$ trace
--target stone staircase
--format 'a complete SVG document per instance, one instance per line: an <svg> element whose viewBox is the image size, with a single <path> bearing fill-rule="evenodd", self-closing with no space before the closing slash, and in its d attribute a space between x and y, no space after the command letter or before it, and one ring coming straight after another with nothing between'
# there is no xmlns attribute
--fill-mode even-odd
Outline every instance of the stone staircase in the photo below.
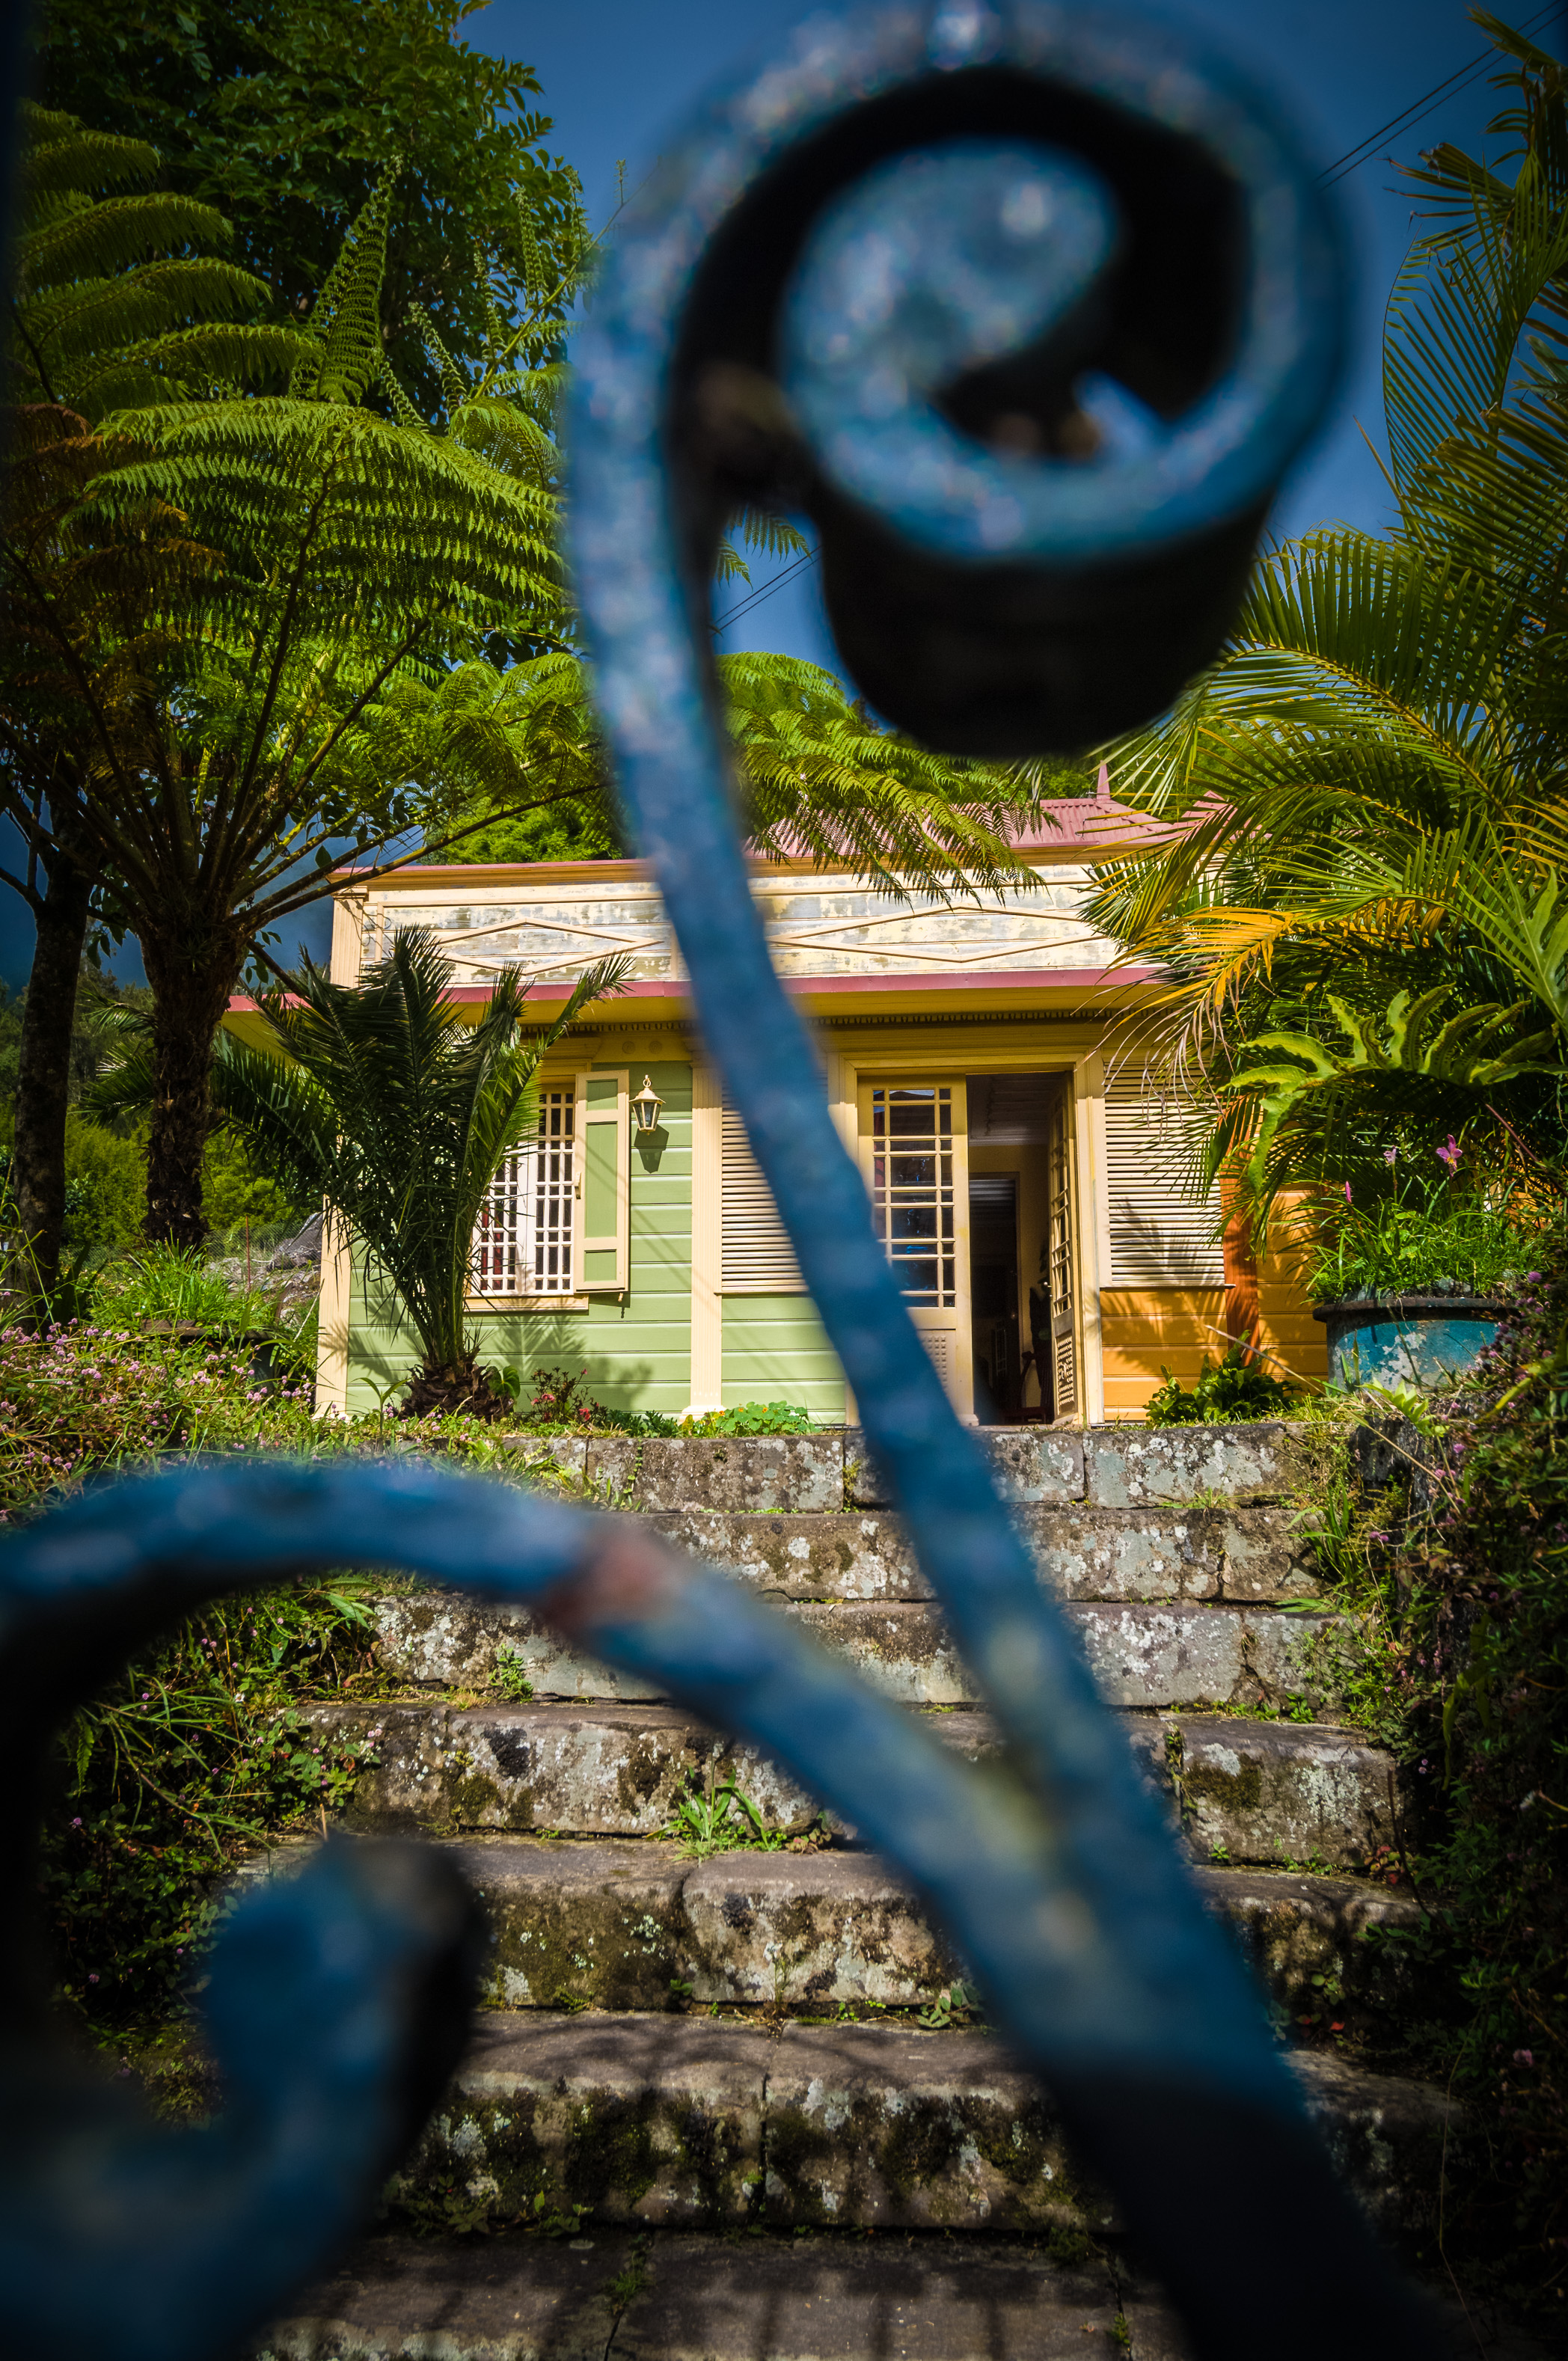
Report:
<svg viewBox="0 0 1568 2361"><path fill-rule="evenodd" d="M318 1726L378 1735L345 1818L358 1831L436 1837L452 1846L489 1913L486 2005L467 2061L392 2192L391 2231L366 2249L360 2312L328 2308L280 2332L280 2349L378 2353L414 2282L399 2229L619 2238L637 2234L797 2235L820 2230L943 2231L1045 2241L1061 2267L1116 2225L1066 2150L1050 2099L985 2029L940 2000L964 1971L910 1890L769 1762L623 1675L573 1653L529 1616L428 1589L388 1595L377 1608L383 1664L406 1687L401 1703L313 1707ZM1309 1430L1278 1423L1230 1428L993 1431L984 1437L999 1482L1200 1869L1205 1897L1235 1928L1294 2051L1305 2094L1354 2187L1391 2232L1417 2235L1431 2213L1448 2124L1441 2092L1356 2069L1328 2045L1329 2022L1373 1982L1369 1933L1411 1922L1413 1902L1355 1873L1397 1840L1391 1764L1359 1735L1316 1719L1310 1642L1328 1616L1301 1522L1314 1466ZM678 1546L734 1569L976 1761L997 1743L855 1432L800 1437L694 1442L565 1441L540 1448L603 1504L644 1518ZM732 1783L777 1847L691 1859L666 1834L683 1800ZM532 1697L493 1701L526 1677Z"/></svg>

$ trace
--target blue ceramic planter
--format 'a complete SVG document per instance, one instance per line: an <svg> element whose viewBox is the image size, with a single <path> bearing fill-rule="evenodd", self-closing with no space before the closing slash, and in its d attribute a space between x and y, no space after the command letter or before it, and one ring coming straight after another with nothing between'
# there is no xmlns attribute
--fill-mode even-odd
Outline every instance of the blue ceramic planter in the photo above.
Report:
<svg viewBox="0 0 1568 2361"><path fill-rule="evenodd" d="M1470 1370L1483 1347L1494 1341L1503 1308L1491 1299L1453 1295L1414 1295L1375 1301L1343 1301L1317 1307L1313 1316L1326 1324L1331 1379L1345 1388L1364 1384L1431 1386Z"/></svg>

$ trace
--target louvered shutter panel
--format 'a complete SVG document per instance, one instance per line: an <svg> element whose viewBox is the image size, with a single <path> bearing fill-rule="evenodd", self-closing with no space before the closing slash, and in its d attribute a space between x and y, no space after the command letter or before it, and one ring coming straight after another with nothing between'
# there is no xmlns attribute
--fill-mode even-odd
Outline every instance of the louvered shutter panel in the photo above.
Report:
<svg viewBox="0 0 1568 2361"><path fill-rule="evenodd" d="M577 1075L576 1115L579 1167L576 1279L580 1292L622 1294L629 1286L630 1140L629 1137L629 1070L596 1069Z"/></svg>
<svg viewBox="0 0 1568 2361"><path fill-rule="evenodd" d="M1132 1070L1108 1078L1104 1098L1113 1286L1139 1289L1223 1285L1223 1246L1212 1234L1218 1213L1217 1191L1205 1202L1196 1202L1181 1191L1183 1103L1146 1088L1143 1075Z"/></svg>
<svg viewBox="0 0 1568 2361"><path fill-rule="evenodd" d="M784 1294L806 1292L792 1246L763 1176L752 1154L740 1115L727 1104L722 1110L721 1148L722 1167L721 1292Z"/></svg>

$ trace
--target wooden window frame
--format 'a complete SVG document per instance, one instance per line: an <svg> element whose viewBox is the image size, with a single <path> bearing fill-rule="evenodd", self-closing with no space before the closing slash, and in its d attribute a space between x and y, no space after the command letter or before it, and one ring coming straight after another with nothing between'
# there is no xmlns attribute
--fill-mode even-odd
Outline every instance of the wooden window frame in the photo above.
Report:
<svg viewBox="0 0 1568 2361"><path fill-rule="evenodd" d="M630 1069L598 1067L542 1072L537 1079L541 1091L570 1091L573 1100L574 1140L572 1279L571 1291L467 1294L465 1309L475 1315L587 1314L594 1299L624 1297L630 1285ZM588 1236L585 1230L589 1126L598 1131L613 1126L614 1225L611 1231ZM588 1276L586 1257L588 1252L615 1254L613 1271ZM589 1080L614 1083L613 1100L589 1099Z"/></svg>

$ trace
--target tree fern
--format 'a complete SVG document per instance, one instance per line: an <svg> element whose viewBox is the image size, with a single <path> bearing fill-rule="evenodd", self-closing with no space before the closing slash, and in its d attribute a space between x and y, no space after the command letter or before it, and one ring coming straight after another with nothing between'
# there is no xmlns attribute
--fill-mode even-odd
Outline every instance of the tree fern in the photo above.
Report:
<svg viewBox="0 0 1568 2361"><path fill-rule="evenodd" d="M151 180L159 168L156 153L140 142L88 132L69 117L27 105L23 112L23 227L16 246L14 293L6 347L9 400L57 401L97 421L110 409L168 397L191 380L253 382L280 375L299 347L294 333L260 321L268 291L252 275L214 256L182 254L179 249L225 243L229 225L211 207L161 191L99 199L95 190Z"/></svg>

